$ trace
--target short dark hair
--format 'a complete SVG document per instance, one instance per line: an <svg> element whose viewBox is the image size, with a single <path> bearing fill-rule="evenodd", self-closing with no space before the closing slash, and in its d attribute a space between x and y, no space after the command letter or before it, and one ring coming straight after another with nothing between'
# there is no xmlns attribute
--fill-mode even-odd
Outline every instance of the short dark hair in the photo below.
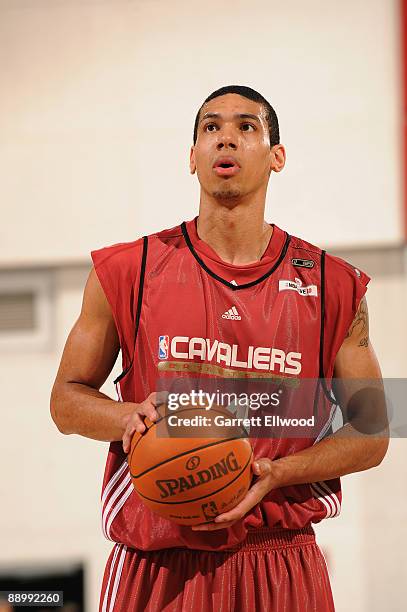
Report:
<svg viewBox="0 0 407 612"><path fill-rule="evenodd" d="M197 139L198 125L201 111L204 105L211 100L217 97L232 93L242 96L254 101L262 104L266 111L266 117L269 127L270 147L280 143L279 125L277 116L275 111L268 101L258 92L251 88L246 86L234 85L228 85L230 86L225 86L211 93L204 101L199 109L195 119L193 138L193 143L195 146Z"/></svg>

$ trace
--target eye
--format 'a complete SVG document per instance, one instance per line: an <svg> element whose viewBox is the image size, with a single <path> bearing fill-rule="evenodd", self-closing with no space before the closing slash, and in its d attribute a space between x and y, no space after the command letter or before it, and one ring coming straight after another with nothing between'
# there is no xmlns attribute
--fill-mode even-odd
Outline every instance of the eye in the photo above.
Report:
<svg viewBox="0 0 407 612"><path fill-rule="evenodd" d="M208 130L209 127L217 127L215 123L209 123L205 125L203 129L205 130L203 131L207 131L212 132L216 130Z"/></svg>
<svg viewBox="0 0 407 612"><path fill-rule="evenodd" d="M256 128L251 124L249 123L243 123L242 125L242 129L244 126L248 126L252 128L254 132ZM251 131L249 130L242 130L245 131Z"/></svg>

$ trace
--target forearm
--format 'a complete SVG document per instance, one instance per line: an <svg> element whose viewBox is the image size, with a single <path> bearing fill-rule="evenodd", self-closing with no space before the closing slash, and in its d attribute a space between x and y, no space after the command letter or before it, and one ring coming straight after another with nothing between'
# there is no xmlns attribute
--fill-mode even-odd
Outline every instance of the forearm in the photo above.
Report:
<svg viewBox="0 0 407 612"><path fill-rule="evenodd" d="M379 465L388 449L388 437L386 433L380 436L363 435L356 431L352 426L348 424L341 428L331 436L304 450L277 460L273 462L273 469L280 487L284 486L314 482L331 479L355 472L362 471Z"/></svg>
<svg viewBox="0 0 407 612"><path fill-rule="evenodd" d="M84 384L67 382L68 383L59 383L54 386L51 396L51 411L52 417L58 428L63 434L77 434L97 440L106 441L121 440L125 430L129 416L134 411L135 405L128 402L118 402L110 398L96 389Z"/></svg>

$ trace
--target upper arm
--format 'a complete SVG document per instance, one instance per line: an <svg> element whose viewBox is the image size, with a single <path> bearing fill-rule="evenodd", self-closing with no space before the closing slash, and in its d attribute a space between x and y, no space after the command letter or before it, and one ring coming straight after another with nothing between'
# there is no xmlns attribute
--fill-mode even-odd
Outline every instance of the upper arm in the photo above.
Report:
<svg viewBox="0 0 407 612"><path fill-rule="evenodd" d="M334 367L334 378L353 378L368 379L381 378L381 373L379 364L374 350L369 337L369 320L367 302L365 296L361 300L353 321L343 342L336 356Z"/></svg>
<svg viewBox="0 0 407 612"><path fill-rule="evenodd" d="M67 339L55 383L77 382L99 389L108 377L113 367L120 349L119 340L111 309L94 268L93 267L86 282L80 316L74 325Z"/></svg>
<svg viewBox="0 0 407 612"><path fill-rule="evenodd" d="M388 425L386 404L381 371L376 355L369 338L369 322L366 298L364 296L359 305L357 312L339 351L335 361L333 387L336 398L342 410L344 422L351 424L358 433L369 434L373 436L386 434ZM388 443L384 438L380 443L380 453L385 452Z"/></svg>

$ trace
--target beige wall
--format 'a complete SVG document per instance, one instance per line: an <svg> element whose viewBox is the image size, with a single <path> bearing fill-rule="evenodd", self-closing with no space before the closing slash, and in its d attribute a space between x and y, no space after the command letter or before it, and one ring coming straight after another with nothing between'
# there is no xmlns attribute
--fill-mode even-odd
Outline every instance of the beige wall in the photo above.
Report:
<svg viewBox="0 0 407 612"><path fill-rule="evenodd" d="M405 578L405 568L407 564L407 554L405 546L407 531L407 444L405 439L392 438L389 450L383 462L380 466L369 471L347 476L342 479L343 495L343 507L340 517L322 522L318 528L319 542L331 559L331 576L338 612L349 610L353 612L379 612L385 609L399 612L407 596L407 584ZM407 318L404 305L407 301L406 251L402 249L339 250L336 253L367 272L372 277L367 294L370 324L370 336L381 366L384 378L407 378L407 356L405 346L407 334Z"/></svg>
<svg viewBox="0 0 407 612"><path fill-rule="evenodd" d="M331 246L398 242L401 236L400 214L401 190L401 114L398 0L311 0L284 0L234 1L233 6L213 0L204 2L179 0L0 0L1 82L0 111L0 200L7 213L7 231L0 229L0 265L85 261L90 248L134 238L156 229L156 219L168 228L189 217L198 204L198 180L188 174L187 162L195 114L203 99L218 87L234 83L250 85L264 94L279 111L282 141L287 146L288 160L284 174L273 176L267 200L274 220L314 243L327 235Z"/></svg>
<svg viewBox="0 0 407 612"><path fill-rule="evenodd" d="M368 293L372 337L385 377L406 377L406 287L406 253L397 246L401 238L401 156L398 0L285 0L234 1L232 12L229 4L155 0L0 0L0 134L0 199L3 213L0 229L0 268L33 269L44 264L52 282L53 331L50 346L37 351L22 345L6 352L0 347L3 434L0 455L2 469L0 517L3 526L0 550L0 566L26 562L84 560L88 569L87 594L88 610L96 610L102 572L111 544L104 540L100 529L99 498L107 444L58 433L49 416L49 394L66 337L79 311L84 283L90 264L88 251L102 245L128 240L192 217L198 210L199 193L196 178L188 176L187 161L195 112L206 95L223 84L240 83L259 89L275 105L280 117L282 140L287 145L288 163L284 173L274 178L268 195L267 219L316 243L334 247L350 245L356 249L339 253L374 276ZM317 527L318 538L328 557L338 612L380 612L384 609L399 611L407 595L404 575L407 508L405 440L395 440L381 468L343 478L344 501L342 515ZM111 381L102 390L115 397ZM159 171L150 161L159 157Z"/></svg>

